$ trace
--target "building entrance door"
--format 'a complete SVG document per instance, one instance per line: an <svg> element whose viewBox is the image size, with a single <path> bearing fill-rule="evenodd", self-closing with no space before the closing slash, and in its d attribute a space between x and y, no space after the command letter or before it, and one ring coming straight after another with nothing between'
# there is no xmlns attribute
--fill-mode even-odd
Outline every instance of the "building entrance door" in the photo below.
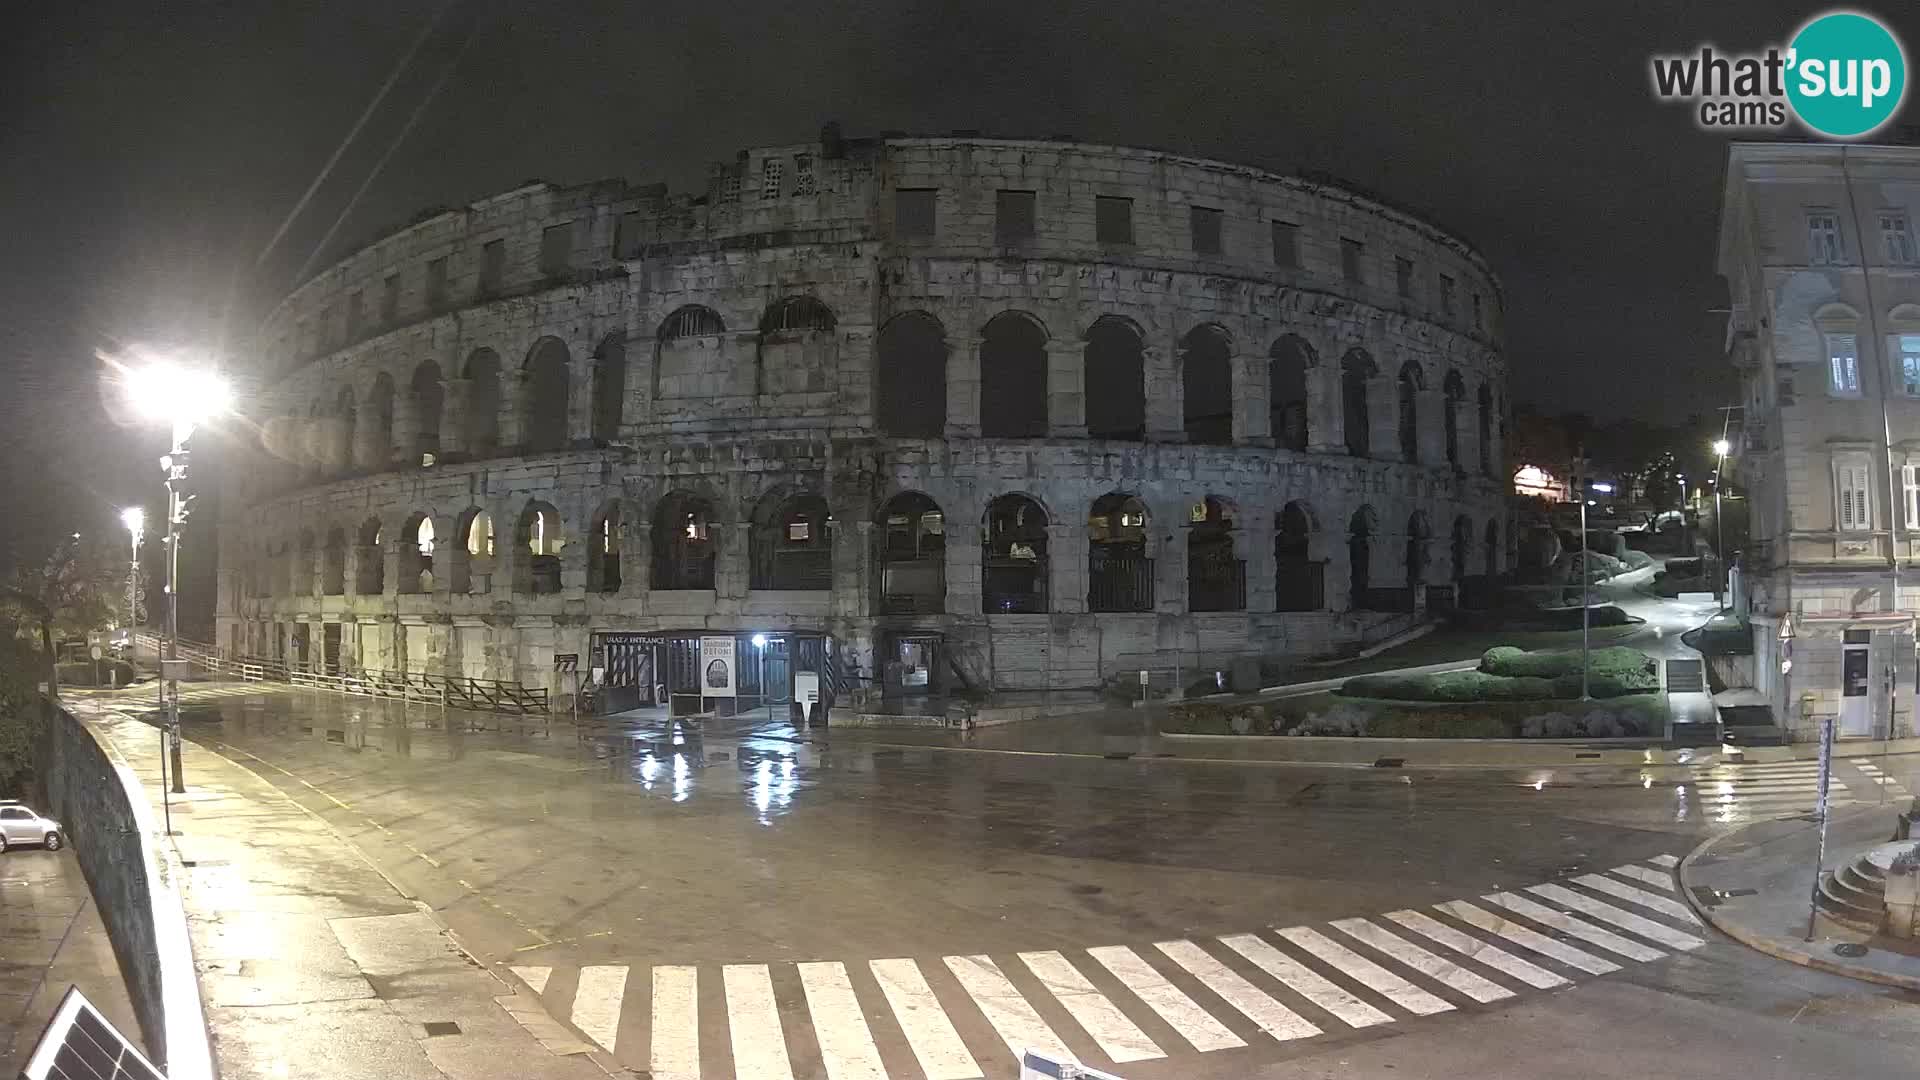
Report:
<svg viewBox="0 0 1920 1080"><path fill-rule="evenodd" d="M1872 735L1872 717L1870 686L1870 631L1846 631L1847 643L1843 646L1842 692L1838 723L1838 734L1843 737L1864 737ZM1862 640L1855 642L1856 635Z"/></svg>

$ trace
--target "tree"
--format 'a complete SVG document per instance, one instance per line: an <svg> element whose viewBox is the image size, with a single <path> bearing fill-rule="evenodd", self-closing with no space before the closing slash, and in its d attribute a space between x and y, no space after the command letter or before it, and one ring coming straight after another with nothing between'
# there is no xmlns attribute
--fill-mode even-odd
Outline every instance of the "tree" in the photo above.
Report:
<svg viewBox="0 0 1920 1080"><path fill-rule="evenodd" d="M60 640L77 637L110 624L127 624L125 585L127 563L119 545L85 541L80 534L74 534L56 544L42 560L17 566L11 586L16 593L33 599L46 608L52 629Z"/></svg>

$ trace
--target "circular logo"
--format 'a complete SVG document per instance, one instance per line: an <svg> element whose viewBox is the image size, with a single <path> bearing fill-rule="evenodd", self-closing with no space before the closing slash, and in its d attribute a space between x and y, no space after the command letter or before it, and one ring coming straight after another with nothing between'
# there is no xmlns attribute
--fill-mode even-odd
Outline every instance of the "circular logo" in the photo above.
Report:
<svg viewBox="0 0 1920 1080"><path fill-rule="evenodd" d="M1871 17L1851 12L1837 12L1818 17L1805 25L1791 42L1792 67L1788 76L1787 97L1800 120L1818 133L1847 139L1867 134L1884 124L1899 108L1905 92L1905 58L1899 43L1881 23Z"/></svg>

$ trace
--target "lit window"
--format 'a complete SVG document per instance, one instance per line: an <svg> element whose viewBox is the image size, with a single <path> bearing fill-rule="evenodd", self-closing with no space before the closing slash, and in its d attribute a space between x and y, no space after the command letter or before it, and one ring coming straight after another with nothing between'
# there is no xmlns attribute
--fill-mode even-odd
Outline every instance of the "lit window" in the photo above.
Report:
<svg viewBox="0 0 1920 1080"><path fill-rule="evenodd" d="M493 525L490 515L481 511L475 515L469 527L467 541L469 555L490 557L494 555L494 534Z"/></svg>
<svg viewBox="0 0 1920 1080"><path fill-rule="evenodd" d="M1920 396L1920 334L1901 334L1896 336L1896 348L1904 393L1910 396Z"/></svg>
<svg viewBox="0 0 1920 1080"><path fill-rule="evenodd" d="M1865 454L1837 455L1834 462L1838 528L1842 531L1866 531L1872 529L1872 515L1870 478L1871 468L1870 458Z"/></svg>
<svg viewBox="0 0 1920 1080"><path fill-rule="evenodd" d="M1827 334L1826 339L1829 364L1830 392L1835 395L1852 396L1861 394L1856 336L1852 334Z"/></svg>
<svg viewBox="0 0 1920 1080"><path fill-rule="evenodd" d="M787 528L787 535L790 542L804 542L809 540L811 536L810 523L802 519L789 522Z"/></svg>
<svg viewBox="0 0 1920 1080"><path fill-rule="evenodd" d="M616 554L618 550L618 544L619 532L612 519L602 519L600 541L603 554Z"/></svg>
<svg viewBox="0 0 1920 1080"><path fill-rule="evenodd" d="M1816 265L1838 264L1842 262L1841 234L1837 215L1826 212L1815 212L1808 215L1809 250L1809 263Z"/></svg>
<svg viewBox="0 0 1920 1080"><path fill-rule="evenodd" d="M1917 262L1915 245L1907 216L1903 213L1881 213L1879 219L1887 263L1894 265L1913 265Z"/></svg>
<svg viewBox="0 0 1920 1080"><path fill-rule="evenodd" d="M1920 466L1910 462L1902 466L1902 480L1905 527L1910 530L1920 529Z"/></svg>
<svg viewBox="0 0 1920 1080"><path fill-rule="evenodd" d="M416 536L417 547L420 554L430 558L434 551L434 530L431 518L423 518L418 525Z"/></svg>

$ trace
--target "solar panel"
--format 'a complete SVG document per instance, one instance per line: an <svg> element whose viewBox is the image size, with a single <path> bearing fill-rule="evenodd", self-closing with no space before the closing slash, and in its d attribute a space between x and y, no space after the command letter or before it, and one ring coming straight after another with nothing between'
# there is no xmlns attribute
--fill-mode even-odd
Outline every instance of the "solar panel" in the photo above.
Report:
<svg viewBox="0 0 1920 1080"><path fill-rule="evenodd" d="M165 1076L89 1002L76 986L69 988L21 1072L21 1080L165 1080Z"/></svg>

